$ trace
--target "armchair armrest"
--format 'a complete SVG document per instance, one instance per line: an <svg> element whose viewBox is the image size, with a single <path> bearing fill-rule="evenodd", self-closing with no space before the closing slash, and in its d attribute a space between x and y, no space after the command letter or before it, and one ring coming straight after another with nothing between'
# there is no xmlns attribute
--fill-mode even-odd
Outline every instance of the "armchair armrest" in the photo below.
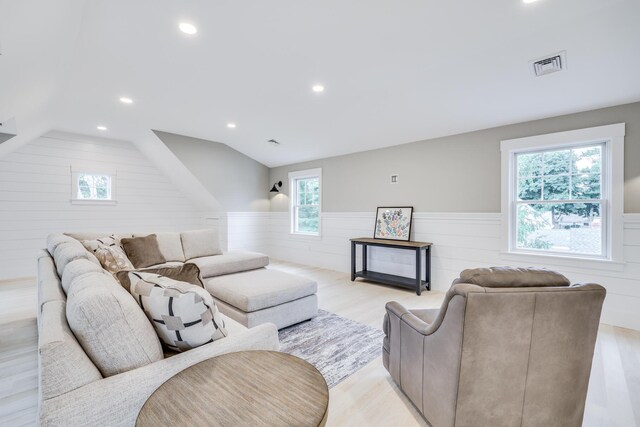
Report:
<svg viewBox="0 0 640 427"><path fill-rule="evenodd" d="M175 374L197 363L221 354L247 350L279 350L278 332L275 325L267 323L200 347L127 372L93 382L65 394L43 401L39 409L39 417L40 425L81 425L110 426L134 426L138 414L145 401L158 387Z"/></svg>

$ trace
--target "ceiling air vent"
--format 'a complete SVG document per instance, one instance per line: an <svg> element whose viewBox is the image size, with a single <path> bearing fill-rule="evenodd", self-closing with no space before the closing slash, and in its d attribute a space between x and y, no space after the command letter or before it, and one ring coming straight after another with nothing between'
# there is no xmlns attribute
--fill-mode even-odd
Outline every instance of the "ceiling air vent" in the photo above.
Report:
<svg viewBox="0 0 640 427"><path fill-rule="evenodd" d="M564 51L559 53L551 55L547 57L532 61L531 63L533 72L536 77L538 77L556 72L561 71L566 68L566 52Z"/></svg>

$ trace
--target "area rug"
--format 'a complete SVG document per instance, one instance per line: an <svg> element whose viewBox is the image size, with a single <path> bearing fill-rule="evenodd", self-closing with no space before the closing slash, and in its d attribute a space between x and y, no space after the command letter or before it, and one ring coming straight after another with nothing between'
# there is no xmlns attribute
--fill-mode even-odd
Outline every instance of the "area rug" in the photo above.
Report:
<svg viewBox="0 0 640 427"><path fill-rule="evenodd" d="M300 323L284 329L279 332L281 351L297 356L311 363L321 372L330 389L377 357L381 354L383 335L383 331L320 309L318 316L308 321Z"/></svg>

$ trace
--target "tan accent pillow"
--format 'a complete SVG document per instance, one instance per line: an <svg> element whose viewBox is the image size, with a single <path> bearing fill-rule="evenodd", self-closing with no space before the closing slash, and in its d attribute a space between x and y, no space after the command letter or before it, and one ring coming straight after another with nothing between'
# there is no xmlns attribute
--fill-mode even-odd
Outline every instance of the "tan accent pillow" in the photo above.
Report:
<svg viewBox="0 0 640 427"><path fill-rule="evenodd" d="M200 270L197 265L191 263L187 263L179 266L153 267L133 271L134 272L152 273L175 280L188 283L202 287L204 287L200 279ZM129 274L131 271L121 271L116 274L116 278L127 291L130 291L130 285Z"/></svg>
<svg viewBox="0 0 640 427"><path fill-rule="evenodd" d="M130 270L134 268L133 264L131 263L120 244L119 239L114 235L92 240L83 240L81 243L86 249L92 252L99 261L103 268L111 273L115 273L122 270Z"/></svg>
<svg viewBox="0 0 640 427"><path fill-rule="evenodd" d="M143 268L158 264L162 264L167 261L160 251L156 235L154 233L147 236L121 239L124 250L136 269Z"/></svg>

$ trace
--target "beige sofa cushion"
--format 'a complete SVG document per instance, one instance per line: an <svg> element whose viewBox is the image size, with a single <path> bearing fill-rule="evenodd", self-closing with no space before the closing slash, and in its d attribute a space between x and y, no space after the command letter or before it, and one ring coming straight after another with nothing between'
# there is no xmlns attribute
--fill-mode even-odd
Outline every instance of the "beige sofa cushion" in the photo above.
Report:
<svg viewBox="0 0 640 427"><path fill-rule="evenodd" d="M80 242L74 240L60 244L55 248L53 257L56 265L56 269L59 277L62 277L64 269L69 262L78 259L86 259L99 265L100 265L99 261L90 253L84 248Z"/></svg>
<svg viewBox="0 0 640 427"><path fill-rule="evenodd" d="M160 339L168 348L178 351L186 351L225 337L227 333L224 323L211 295L201 287L196 285L171 279L157 274L140 272L129 272L129 277L131 293L149 319Z"/></svg>
<svg viewBox="0 0 640 427"><path fill-rule="evenodd" d="M41 311L44 304L50 301L66 301L66 296L61 286L60 280L57 274L56 268L53 260L46 250L40 252L38 259L38 303L39 311ZM38 316L38 324L40 327L40 316ZM89 260L84 260L92 264Z"/></svg>
<svg viewBox="0 0 640 427"><path fill-rule="evenodd" d="M181 237L182 247L186 261L195 258L222 254L220 248L217 230L211 229L205 229L201 230L195 230L182 232Z"/></svg>
<svg viewBox="0 0 640 427"><path fill-rule="evenodd" d="M217 299L221 300L245 312L251 312L285 303L317 293L317 283L305 277L289 274L281 271L268 269L259 269L250 271L215 277L205 281L205 289Z"/></svg>
<svg viewBox="0 0 640 427"><path fill-rule="evenodd" d="M152 265L164 263L167 261L160 251L156 235L154 233L143 237L125 238L121 239L122 245L127 255L133 264L135 268L144 268Z"/></svg>
<svg viewBox="0 0 640 427"><path fill-rule="evenodd" d="M460 275L460 281L464 283L469 283L484 287L500 288L503 287L544 287L569 286L570 282L566 277L559 273L545 269L531 268L499 267L493 267L489 268L480 268L463 270Z"/></svg>
<svg viewBox="0 0 640 427"><path fill-rule="evenodd" d="M63 272L61 284L65 293L68 293L72 282L74 280L78 277L90 273L103 273L104 271L102 267L84 258L80 258L70 262L66 267Z"/></svg>
<svg viewBox="0 0 640 427"><path fill-rule="evenodd" d="M190 260L190 262L195 264L199 267L202 278L206 278L257 269L265 267L269 264L269 257L263 254L251 252L232 252L234 251L220 255L196 258Z"/></svg>
<svg viewBox="0 0 640 427"><path fill-rule="evenodd" d="M159 249L167 262L176 261L185 262L185 256L182 247L181 236L179 232L157 232L156 236ZM149 235L149 233L143 234L136 233L133 237L143 237Z"/></svg>
<svg viewBox="0 0 640 427"><path fill-rule="evenodd" d="M49 399L76 389L84 385L98 380L102 378L101 374L85 353L69 328L65 315L65 301L51 301L43 305L42 309L38 342L39 354L39 391L43 399Z"/></svg>
<svg viewBox="0 0 640 427"><path fill-rule="evenodd" d="M52 233L47 236L47 249L50 255L53 256L56 248L58 245L75 241L75 239L66 235L58 233Z"/></svg>
<svg viewBox="0 0 640 427"><path fill-rule="evenodd" d="M128 371L161 360L163 356L160 343L154 329L143 312L130 294L119 285L113 277L102 273L90 273L78 277L72 282L67 297L67 319L70 327L87 354L105 377Z"/></svg>

